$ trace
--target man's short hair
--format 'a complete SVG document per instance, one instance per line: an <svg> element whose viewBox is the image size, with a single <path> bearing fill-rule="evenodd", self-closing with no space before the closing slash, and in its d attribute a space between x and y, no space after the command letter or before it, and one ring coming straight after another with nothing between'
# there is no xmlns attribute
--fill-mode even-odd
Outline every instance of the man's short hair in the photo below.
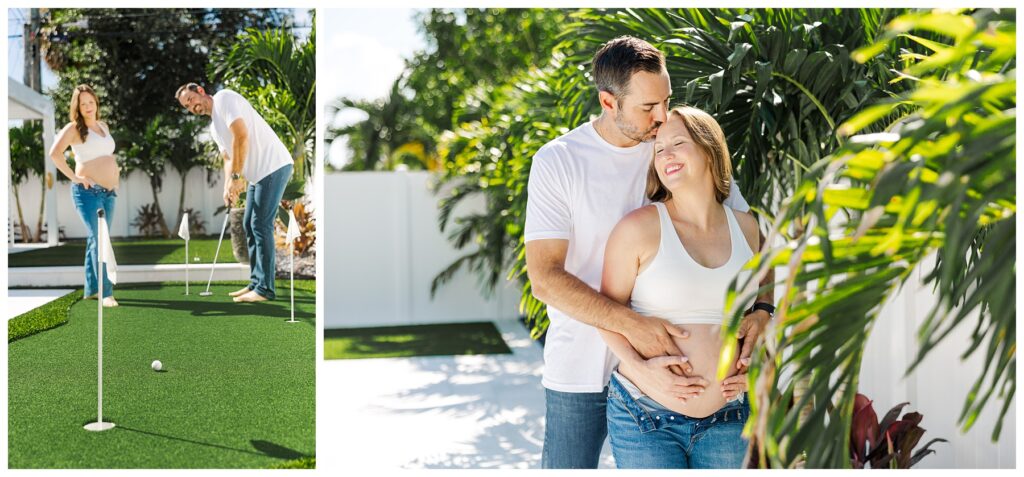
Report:
<svg viewBox="0 0 1024 477"><path fill-rule="evenodd" d="M622 36L606 42L598 51L593 58L592 73L598 90L608 92L620 98L628 94L629 83L633 74L640 71L659 74L666 69L664 55L656 48L646 41L630 36Z"/></svg>
<svg viewBox="0 0 1024 477"><path fill-rule="evenodd" d="M175 99L180 101L180 96L186 89L190 91L197 92L200 87L201 86L194 82L190 82L178 88L177 92L175 94Z"/></svg>

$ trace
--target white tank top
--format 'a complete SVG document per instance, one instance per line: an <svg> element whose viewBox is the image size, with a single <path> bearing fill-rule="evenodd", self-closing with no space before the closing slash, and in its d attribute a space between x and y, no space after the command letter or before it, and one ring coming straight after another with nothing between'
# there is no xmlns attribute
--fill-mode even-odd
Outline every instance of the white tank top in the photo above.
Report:
<svg viewBox="0 0 1024 477"><path fill-rule="evenodd" d="M83 163L88 162L97 158L112 155L115 149L115 143L109 131L100 126L105 132L105 136L102 136L95 131L89 130L85 140L80 144L72 144L71 148L74 153L76 163Z"/></svg>
<svg viewBox="0 0 1024 477"><path fill-rule="evenodd" d="M741 272L744 265L753 257L753 253L730 207L724 205L729 226L731 246L731 258L723 265L713 269L698 264L685 249L675 230L664 203L653 203L658 212L660 221L660 241L658 250L651 262L636 278L631 297L631 307L640 314L662 318L674 324L721 324L725 315L724 305L729 285ZM742 271L743 275L737 283L742 286L751 271Z"/></svg>

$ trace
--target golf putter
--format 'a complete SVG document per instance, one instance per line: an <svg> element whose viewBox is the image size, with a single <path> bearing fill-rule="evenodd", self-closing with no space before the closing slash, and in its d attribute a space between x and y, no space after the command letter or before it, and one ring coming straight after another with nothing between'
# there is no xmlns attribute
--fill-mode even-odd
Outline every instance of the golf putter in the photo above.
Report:
<svg viewBox="0 0 1024 477"><path fill-rule="evenodd" d="M228 222L231 210L229 207L225 213L225 216L217 246L213 263L211 267L211 270L207 286L205 291L199 293L200 296L211 296L210 288L216 265L223 238Z"/></svg>

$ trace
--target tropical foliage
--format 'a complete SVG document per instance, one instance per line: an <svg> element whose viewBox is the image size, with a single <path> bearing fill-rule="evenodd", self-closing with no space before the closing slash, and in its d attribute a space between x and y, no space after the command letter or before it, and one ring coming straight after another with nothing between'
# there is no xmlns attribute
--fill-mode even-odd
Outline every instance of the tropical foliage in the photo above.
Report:
<svg viewBox="0 0 1024 477"><path fill-rule="evenodd" d="M924 416L917 412L906 413L900 418L900 413L909 402L901 403L890 409L879 422L871 401L866 396L857 393L850 431L850 455L853 469L869 468L876 469L883 468L904 469L911 468L926 456L935 452L930 445L940 442L949 442L942 438L934 438L920 448L915 450L926 430L919 426Z"/></svg>
<svg viewBox="0 0 1024 477"><path fill-rule="evenodd" d="M33 237L37 240L41 240L42 231L43 203L40 204L39 219L35 235L25 222L20 196L20 187L31 174L43 179L45 167L43 145L43 129L40 121L25 121L21 125L9 128L10 154L10 182L15 201L18 224L18 228L23 242L33 242ZM40 180L41 188L41 203L45 195L45 180Z"/></svg>
<svg viewBox="0 0 1024 477"><path fill-rule="evenodd" d="M924 46L925 54L901 49L896 81L907 84L905 91L873 102L838 126L838 138L846 137L839 149L812 166L794 193L783 204L771 229L787 244L757 256L752 266L762 275L769 267L784 266L788 270L781 286L779 313L767 335L770 357L756 357L750 370L755 418L751 421L759 464L777 467L839 467L848 465L848 436L865 344L883 303L918 269L932 270L923 278L939 298L918 331L919 347L909 373L956 328L966 326L973 330L961 358L982 352L984 367L968 394L958 421L966 432L993 396L1002 401L992 439L997 439L1015 393L1015 25L1013 12L981 10L968 13L910 12L890 21L876 41L853 52L853 59L868 64L893 49L893 41L908 40ZM734 337L739 315L736 311L728 331Z"/></svg>

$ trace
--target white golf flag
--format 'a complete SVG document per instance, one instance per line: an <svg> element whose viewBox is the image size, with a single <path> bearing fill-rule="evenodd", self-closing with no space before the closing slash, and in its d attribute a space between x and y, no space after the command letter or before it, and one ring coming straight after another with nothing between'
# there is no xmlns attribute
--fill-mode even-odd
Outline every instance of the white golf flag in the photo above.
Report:
<svg viewBox="0 0 1024 477"><path fill-rule="evenodd" d="M111 242L108 228L106 220L99 218L99 246L101 251L102 263L107 263L106 271L106 275L112 284L117 284L117 266Z"/></svg>
<svg viewBox="0 0 1024 477"><path fill-rule="evenodd" d="M188 217L188 213L184 213L181 222L178 233L179 237L185 240L190 240L190 236L188 224L189 224Z"/></svg>
<svg viewBox="0 0 1024 477"><path fill-rule="evenodd" d="M287 231L286 236L286 241L290 246L293 241L301 235L300 231L299 226L295 218L293 211L289 210L288 212L289 218L289 222Z"/></svg>

